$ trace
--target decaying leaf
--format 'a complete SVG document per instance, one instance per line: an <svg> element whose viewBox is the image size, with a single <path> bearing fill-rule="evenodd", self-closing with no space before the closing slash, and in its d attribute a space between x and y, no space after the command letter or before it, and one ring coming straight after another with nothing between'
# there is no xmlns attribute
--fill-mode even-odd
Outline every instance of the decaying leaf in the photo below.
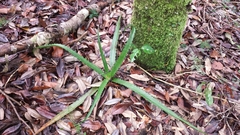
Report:
<svg viewBox="0 0 240 135"><path fill-rule="evenodd" d="M59 128L66 131L71 131L71 129L70 125L66 122L62 120L60 120L56 123Z"/></svg>
<svg viewBox="0 0 240 135"><path fill-rule="evenodd" d="M122 114L123 116L129 118L136 117L136 116L133 112L129 110L125 110Z"/></svg>
<svg viewBox="0 0 240 135"><path fill-rule="evenodd" d="M79 77L75 77L74 80L78 85L78 89L79 88L81 93L85 93L84 92L86 89L87 88L84 80L83 79L85 78Z"/></svg>
<svg viewBox="0 0 240 135"><path fill-rule="evenodd" d="M223 70L224 67L223 66L221 62L214 61L212 64L212 68L218 70Z"/></svg>
<svg viewBox="0 0 240 135"><path fill-rule="evenodd" d="M131 74L130 77L137 80L144 81L149 81L149 78L143 75L133 74Z"/></svg>
<svg viewBox="0 0 240 135"><path fill-rule="evenodd" d="M104 104L107 105L112 105L120 102L122 99L118 98L114 98L112 99L111 99L105 102Z"/></svg>
<svg viewBox="0 0 240 135"><path fill-rule="evenodd" d="M20 123L15 125L14 125L6 129L2 134L3 135L9 135L18 133L20 131L18 131L20 127L22 124Z"/></svg>
<svg viewBox="0 0 240 135"><path fill-rule="evenodd" d="M0 107L0 120L3 120L4 118L5 113L4 112L3 108Z"/></svg>
<svg viewBox="0 0 240 135"><path fill-rule="evenodd" d="M210 53L210 57L213 58L215 58L217 61L218 57L220 57L220 55L218 51L216 50L212 50Z"/></svg>
<svg viewBox="0 0 240 135"><path fill-rule="evenodd" d="M210 75L210 73L212 66L211 68L211 63L209 58L208 57L205 61L205 71L207 75Z"/></svg>
<svg viewBox="0 0 240 135"><path fill-rule="evenodd" d="M95 131L101 128L101 123L98 121L93 121L87 120L89 121L85 121L82 125L82 126L90 129Z"/></svg>
<svg viewBox="0 0 240 135"><path fill-rule="evenodd" d="M64 52L62 48L57 47L53 47L52 57L61 58L63 54L63 52Z"/></svg>
<svg viewBox="0 0 240 135"><path fill-rule="evenodd" d="M48 107L44 106L39 106L41 107L37 107L36 109L38 113L46 118L51 119L56 115L57 114L55 114L50 111Z"/></svg>
<svg viewBox="0 0 240 135"><path fill-rule="evenodd" d="M1 16L0 21L0 72L0 89L9 96L21 118L35 131L47 121L63 110L79 98L92 87L99 87L104 79L69 53L58 47L40 49L31 49L35 46L51 43L60 43L68 46L85 58L103 69L103 64L100 56L96 33L99 29L100 40L102 44L103 51L109 63L109 57L112 39L118 16L122 17L116 55L119 56L129 36L130 27L133 8L133 0L124 1L116 0L108 4L104 1L90 0L70 0L66 1L42 0L30 1L8 0L1 0L0 9ZM239 98L239 77L240 69L239 61L240 37L239 26L240 22L238 10L240 6L238 2L226 0L222 1L207 1L193 0L188 8L193 9L188 14L188 21L181 42L181 46L177 53L177 63L172 73L167 74L158 70L146 72L134 64L129 62L129 58L125 60L116 76L135 84L143 89L151 95L159 99L171 109L197 126L210 134L239 134L240 129L236 119L240 113ZM180 122L173 119L161 110L152 105L130 89L113 83L109 83L102 95L93 117L97 121L89 120L83 124L83 132L90 134L110 134L114 135L149 134L197 134L192 130ZM89 96L81 106L54 124L49 126L42 134L57 134L68 135L76 133L78 129L74 126L87 115L94 96ZM0 93L0 134L32 134L23 122L19 121L7 97ZM144 46L145 42L142 48L138 49L130 58L141 53L149 54L154 53L154 49ZM97 17L95 11L89 14L88 5L97 4L103 6ZM58 27L62 28L61 32L56 34ZM14 52L6 53L7 47ZM85 20L86 16L94 18ZM223 121L222 115L227 116ZM83 9L79 13L76 9ZM73 15L76 21L72 21ZM5 55L14 53L14 55Z"/></svg>
<svg viewBox="0 0 240 135"><path fill-rule="evenodd" d="M2 34L0 34L0 42L6 43L9 42L6 36ZM1 12L1 11L0 10L0 12Z"/></svg>
<svg viewBox="0 0 240 135"><path fill-rule="evenodd" d="M23 80L31 77L36 73L36 70L29 69L29 70L22 74L21 78L19 79Z"/></svg>
<svg viewBox="0 0 240 135"><path fill-rule="evenodd" d="M108 133L112 134L113 133L115 129L117 129L115 125L110 121L107 122L103 124L105 125L108 132Z"/></svg>
<svg viewBox="0 0 240 135"><path fill-rule="evenodd" d="M126 130L127 126L121 121L118 125L119 131L120 129L120 134L123 135L127 135Z"/></svg>
<svg viewBox="0 0 240 135"><path fill-rule="evenodd" d="M61 135L71 135L66 131L65 131L62 129L56 128L57 132Z"/></svg>
<svg viewBox="0 0 240 135"><path fill-rule="evenodd" d="M132 105L131 101L130 103L120 103L115 105L111 108L109 109L107 113L110 114L114 115L123 113L130 105Z"/></svg>
<svg viewBox="0 0 240 135"><path fill-rule="evenodd" d="M26 107L29 115L36 119L42 119L42 116L40 115L39 114L36 110L31 109L30 107Z"/></svg>
<svg viewBox="0 0 240 135"><path fill-rule="evenodd" d="M83 112L86 113L89 109L92 103L92 98L91 97L87 97L84 103L83 104Z"/></svg>
<svg viewBox="0 0 240 135"><path fill-rule="evenodd" d="M227 39L228 38L230 43L233 45L236 43L234 41L233 43L232 36L228 33L226 31L225 35Z"/></svg>
<svg viewBox="0 0 240 135"><path fill-rule="evenodd" d="M121 90L120 92L123 97L128 97L132 94L132 90L128 89L124 90Z"/></svg>

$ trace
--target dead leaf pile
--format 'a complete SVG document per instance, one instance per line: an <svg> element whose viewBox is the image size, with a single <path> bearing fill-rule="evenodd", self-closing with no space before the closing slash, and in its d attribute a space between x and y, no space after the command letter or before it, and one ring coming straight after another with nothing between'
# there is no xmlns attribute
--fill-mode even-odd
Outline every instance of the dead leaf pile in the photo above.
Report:
<svg viewBox="0 0 240 135"><path fill-rule="evenodd" d="M209 134L218 134L222 135L235 134L240 134L240 33L240 3L236 1L218 0L214 1L193 0L188 15L188 21L178 53L177 62L174 73L169 74L159 71L149 73L136 65L126 60L116 75L142 88L148 93L157 98L172 110L176 112L185 119L196 125ZM76 100L83 94L91 88L100 86L102 79L99 75L60 48L55 47L47 49L42 49L33 55L32 48L12 55L0 58L0 134L32 134L32 131L36 132L41 126ZM124 135L147 134L199 134L187 126L171 117L146 101L138 95L125 87L110 83L103 94L97 106L88 120L79 126L79 124L85 117L93 101L94 96L88 97L84 103L67 116L44 130L42 134L61 134L68 135L83 132L87 134L119 134ZM1 0L0 5L0 44L11 44L17 41L31 37L37 33L45 31L54 31L51 26L68 20L84 7L97 2L97 0L63 0L59 1L49 0L37 0L33 1L23 0ZM118 49L118 54L120 54L124 44L128 38L133 7L132 0L116 1L102 9L98 17L88 18L77 30L58 38L56 42L67 45L99 67L104 68L101 60L97 40L97 31L99 31L102 46L106 56L109 57L110 47L118 18L122 16ZM212 105L209 105L205 94L207 88L212 90ZM34 56L42 55L42 61Z"/></svg>

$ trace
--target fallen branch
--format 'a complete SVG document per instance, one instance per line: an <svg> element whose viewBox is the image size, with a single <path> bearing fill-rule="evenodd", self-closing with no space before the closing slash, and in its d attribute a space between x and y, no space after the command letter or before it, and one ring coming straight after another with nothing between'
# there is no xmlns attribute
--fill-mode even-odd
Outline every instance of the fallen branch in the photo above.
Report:
<svg viewBox="0 0 240 135"><path fill-rule="evenodd" d="M4 56L8 54L9 55L26 49L51 43L52 42L57 38L61 37L61 36L69 34L71 31L75 31L88 16L90 11L90 10L94 10L98 12L100 12L101 9L109 4L109 2L99 2L96 4L89 5L87 8L82 9L74 16L69 20L58 25L60 26L56 28L52 27L53 31L51 32L40 32L30 38L24 39L21 40L12 44L7 43L0 46L0 56Z"/></svg>

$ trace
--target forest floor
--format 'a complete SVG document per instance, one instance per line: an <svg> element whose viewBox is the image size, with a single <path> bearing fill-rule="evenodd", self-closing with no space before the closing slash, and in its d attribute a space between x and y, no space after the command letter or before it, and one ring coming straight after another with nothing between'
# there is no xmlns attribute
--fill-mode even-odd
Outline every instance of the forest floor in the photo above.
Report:
<svg viewBox="0 0 240 135"><path fill-rule="evenodd" d="M194 125L211 135L240 135L240 2L231 0L193 0L190 6L191 10L188 14L188 20L177 56L177 63L173 72L169 74L159 71L146 71L127 59L116 75L142 88L153 96L157 98L169 108ZM32 134L30 128L35 131L61 111L79 98L85 92L102 80L100 76L85 65L63 50L56 48L41 49L37 56L41 55L42 60L36 58L31 49L21 51L11 55L11 59L7 61L7 56L0 57L0 135ZM115 84L110 83L106 88L97 106L88 120L80 126L87 135L93 134L136 135L172 135L195 135L199 134L188 126L176 120L151 104L129 89ZM81 9L89 5L97 2L97 0L63 0L59 1L49 0L0 0L0 46L7 43L11 44L40 32L47 30L49 26L69 20L73 16ZM119 42L118 46L119 54L127 40L133 7L132 0L121 0L104 7L99 14L92 19L87 19L77 31L58 38L55 43L67 44L73 49L86 58L100 67L103 68L97 42L97 30L100 30L101 41L105 55L109 56L110 47L118 18L122 14ZM79 134L78 123L85 117L94 98L93 96L87 98L85 102L71 113L45 129L41 134L60 134L64 135ZM74 40L83 35L83 39Z"/></svg>

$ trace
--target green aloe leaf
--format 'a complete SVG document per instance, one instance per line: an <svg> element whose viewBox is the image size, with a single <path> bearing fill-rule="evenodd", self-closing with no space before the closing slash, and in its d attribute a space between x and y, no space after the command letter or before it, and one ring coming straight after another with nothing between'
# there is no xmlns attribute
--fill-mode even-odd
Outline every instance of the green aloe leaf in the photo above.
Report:
<svg viewBox="0 0 240 135"><path fill-rule="evenodd" d="M67 51L72 55L75 57L84 64L91 68L95 71L101 75L105 77L107 77L104 73L100 68L93 64L83 57L81 56L76 52L70 48L62 44L50 44L42 46L36 47L40 49L42 48L46 48L55 46L60 47Z"/></svg>
<svg viewBox="0 0 240 135"><path fill-rule="evenodd" d="M130 33L129 38L125 46L124 47L124 48L121 53L115 64L114 64L110 73L110 78L114 76L119 68L120 68L121 65L125 59L127 55L128 51L129 51L132 44L133 39L136 31L135 28L132 28L131 32Z"/></svg>
<svg viewBox="0 0 240 135"><path fill-rule="evenodd" d="M85 117L84 122L87 118L88 119L92 112L95 106L98 102L99 101L104 89L109 81L109 79L104 79L99 88L98 89L96 96L95 95L94 100L91 106L89 111L88 112L87 116Z"/></svg>
<svg viewBox="0 0 240 135"><path fill-rule="evenodd" d="M97 33L98 37L98 44L100 52L101 57L103 62L104 67L104 71L107 72L109 71L107 62L103 51L102 48L100 40L99 30Z"/></svg>
<svg viewBox="0 0 240 135"><path fill-rule="evenodd" d="M119 37L120 24L121 16L120 16L117 23L113 38L110 50L110 61L109 65L112 67L115 63L116 57L116 53L117 45Z"/></svg>
<svg viewBox="0 0 240 135"><path fill-rule="evenodd" d="M91 89L86 93L83 95L77 100L65 109L52 118L52 119L42 126L36 133L37 134L39 133L47 127L59 120L63 117L68 114L74 110L80 105L82 104L87 97L93 95L97 90L97 88L93 88Z"/></svg>
<svg viewBox="0 0 240 135"><path fill-rule="evenodd" d="M161 109L165 112L178 120L182 121L183 122L194 129L202 133L204 133L204 132L200 130L196 127L187 121L182 118L178 115L163 104L157 99L153 97L149 94L140 88L136 86L135 85L123 80L116 78L112 79L112 81L116 83L124 86L132 90L138 94L149 102Z"/></svg>
<svg viewBox="0 0 240 135"><path fill-rule="evenodd" d="M88 66L101 75L105 78L99 88L95 97L92 105L87 115L84 120L86 120L91 114L95 106L99 101L104 89L109 81L112 79L112 82L114 82L122 85L130 89L131 89L138 94L154 105L158 107L173 117L185 123L194 129L202 133L204 133L204 132L200 130L190 123L182 118L174 112L173 111L169 109L157 99L153 97L149 94L140 88L126 81L120 79L112 78L120 67L122 63L125 59L130 48L131 47L133 38L135 34L135 30L136 29L132 28L129 38L122 52L116 62L113 64L111 72L103 72L102 70L81 56L70 48L64 45L60 44L51 44L43 46L37 47L38 48L43 48L55 46L61 47L70 53L74 56L84 64ZM70 105L71 107L68 113L74 110L76 108L72 108L73 105ZM211 84L209 84L209 89L215 87ZM150 52L152 50L147 48L146 50ZM75 103L78 101L74 102L74 106L80 103ZM100 50L101 56L103 53L103 51ZM103 61L105 57L102 56ZM105 71L106 71L106 67L104 67ZM98 42L100 41L98 38ZM86 98L84 95L84 99ZM207 90L206 93L208 93ZM80 99L83 100L83 98ZM93 94L92 92L91 95Z"/></svg>

